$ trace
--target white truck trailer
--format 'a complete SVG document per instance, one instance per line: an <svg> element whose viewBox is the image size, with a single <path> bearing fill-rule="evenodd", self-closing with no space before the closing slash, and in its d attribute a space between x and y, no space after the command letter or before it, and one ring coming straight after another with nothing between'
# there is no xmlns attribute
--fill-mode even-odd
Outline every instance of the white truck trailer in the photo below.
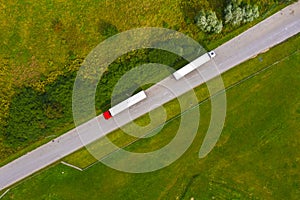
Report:
<svg viewBox="0 0 300 200"><path fill-rule="evenodd" d="M147 97L144 91L142 91L132 96L120 103L114 106L107 111L103 113L104 118L107 119L111 118L112 117L125 110L139 102L146 98L148 98Z"/></svg>
<svg viewBox="0 0 300 200"><path fill-rule="evenodd" d="M190 63L181 68L175 72L173 74L174 78L177 80L181 79L183 77L191 72L202 65L207 62L211 59L216 55L214 51L209 51L211 52L206 53L203 55L199 57Z"/></svg>

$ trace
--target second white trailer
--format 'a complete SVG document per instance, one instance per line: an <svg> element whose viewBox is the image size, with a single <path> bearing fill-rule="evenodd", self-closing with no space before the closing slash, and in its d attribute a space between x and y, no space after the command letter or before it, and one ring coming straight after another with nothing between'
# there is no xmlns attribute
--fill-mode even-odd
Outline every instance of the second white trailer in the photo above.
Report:
<svg viewBox="0 0 300 200"><path fill-rule="evenodd" d="M190 63L181 68L175 72L173 74L174 78L177 80L181 79L183 77L191 72L202 65L207 62L211 59L216 55L214 51L213 51L206 53L199 57Z"/></svg>

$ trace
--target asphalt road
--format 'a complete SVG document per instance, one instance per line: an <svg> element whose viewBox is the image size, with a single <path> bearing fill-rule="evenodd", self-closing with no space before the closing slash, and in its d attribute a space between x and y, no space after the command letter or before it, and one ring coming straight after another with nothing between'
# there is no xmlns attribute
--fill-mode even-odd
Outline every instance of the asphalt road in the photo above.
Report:
<svg viewBox="0 0 300 200"><path fill-rule="evenodd" d="M184 80L176 81L172 77L168 77L156 85L146 91L148 98L144 101L136 105L130 109L132 119L129 119L126 112L122 113L115 118L118 122L118 124L113 120L106 121L101 115L77 128L81 130L79 136L76 129L72 130L50 142L34 150L6 165L0 168L0 190L4 189L42 169L84 146L84 145L101 137L116 129L120 126L127 123L133 119L146 113L152 109L169 101L177 96L190 90L190 86L195 87L205 82L199 72L196 71L191 73L187 76L188 84ZM217 67L220 73L224 72L265 50L275 45L300 32L300 2L297 2L272 16L243 33L235 38L215 49L217 55L213 61ZM201 73L206 75L206 79L212 78L218 75L215 70L211 70L210 66L212 65L211 61L200 68ZM98 131L98 126L96 122L100 123L101 131Z"/></svg>

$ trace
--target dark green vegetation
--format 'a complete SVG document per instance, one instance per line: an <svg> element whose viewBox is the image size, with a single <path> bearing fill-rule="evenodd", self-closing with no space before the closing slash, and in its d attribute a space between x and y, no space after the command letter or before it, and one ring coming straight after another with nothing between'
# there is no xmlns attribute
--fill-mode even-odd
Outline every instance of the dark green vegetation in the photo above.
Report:
<svg viewBox="0 0 300 200"><path fill-rule="evenodd" d="M300 159L299 148L299 126L300 113L299 72L300 54L299 50L300 38L298 34L297 36L261 55L231 70L223 75L227 90L228 109L225 126L220 139L211 153L204 159L198 159L198 152L207 129L210 116L210 101L204 102L199 107L201 114L201 123L195 140L184 156L168 167L158 171L145 174L128 174L113 170L99 163L82 172L73 169L59 164L52 167L23 182L12 189L3 199L141 199L189 199L193 197L197 199L300 199L299 186L300 171L299 166ZM155 149L171 138L167 133L175 132L179 121L175 120L167 125L158 136L140 141L126 148L131 151L147 151ZM246 80L237 84L238 80Z"/></svg>
<svg viewBox="0 0 300 200"><path fill-rule="evenodd" d="M29 87L22 88L12 99L12 100L9 112L8 122L5 128L4 139L5 144L13 147L17 146L21 147L28 142L54 133L61 128L72 121L72 91L76 75L76 71L67 71L57 77L55 82L46 85L42 91ZM156 58L157 50L142 50L137 52L129 53L121 57L120 59L109 66L108 70L103 76L99 84L102 87L98 87L96 98L96 106L99 112L103 112L110 107L110 99L114 86L121 77L128 71L136 66L147 63L160 63L176 67L181 59L167 52L159 52L162 56ZM119 94L116 98L119 102L128 96L125 95L127 88L122 88L123 93Z"/></svg>

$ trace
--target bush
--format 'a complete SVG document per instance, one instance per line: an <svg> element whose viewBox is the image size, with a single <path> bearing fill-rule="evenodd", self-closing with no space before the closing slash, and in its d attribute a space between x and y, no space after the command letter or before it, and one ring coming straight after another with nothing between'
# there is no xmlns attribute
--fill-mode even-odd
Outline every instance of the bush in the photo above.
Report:
<svg viewBox="0 0 300 200"><path fill-rule="evenodd" d="M209 33L219 33L222 31L223 25L221 20L218 20L218 19L215 12L211 11L206 12L202 10L202 11L198 12L200 13L195 17L195 22L198 27L203 31Z"/></svg>
<svg viewBox="0 0 300 200"><path fill-rule="evenodd" d="M101 20L98 24L98 30L100 34L106 38L108 38L118 33L119 32L117 28L117 27L110 23L103 20Z"/></svg>

